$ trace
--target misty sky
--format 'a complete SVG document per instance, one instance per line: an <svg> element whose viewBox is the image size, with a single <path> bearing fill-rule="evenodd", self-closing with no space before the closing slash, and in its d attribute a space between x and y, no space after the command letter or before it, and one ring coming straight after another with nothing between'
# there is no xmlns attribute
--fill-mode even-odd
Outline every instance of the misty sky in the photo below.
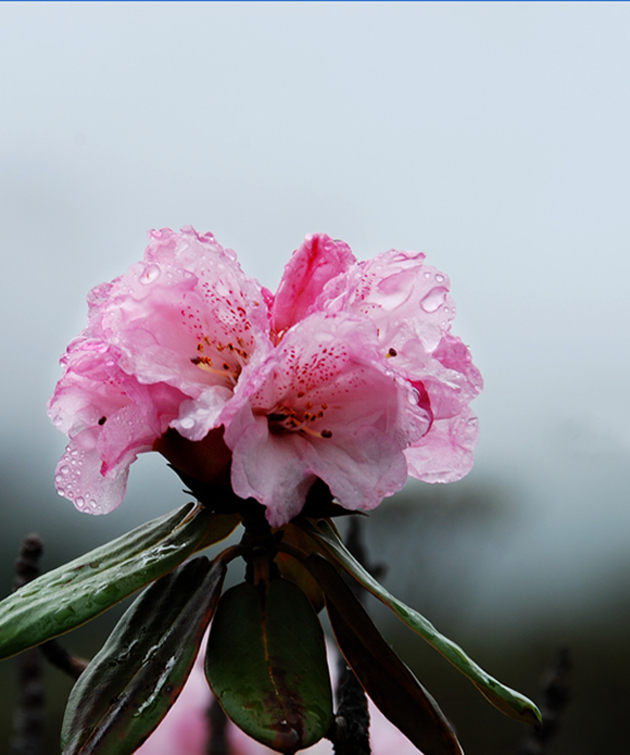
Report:
<svg viewBox="0 0 630 755"><path fill-rule="evenodd" d="M285 262L307 233L323 231L350 244L359 259L393 248L423 250L431 264L449 274L458 311L453 330L467 342L487 384L475 406L480 418L481 440L469 486L495 480L513 489L520 512L508 545L488 559L488 591L500 602L518 582L544 603L601 583L629 563L628 461L630 454L630 137L630 8L627 4L149 3L0 3L0 155L2 399L3 549L14 550L14 533L40 527L52 538L71 537L77 553L107 532L115 533L184 502L176 480L159 459L144 458L132 468L129 497L108 521L86 520L52 490L53 470L65 438L48 424L44 406L60 374L57 358L84 324L88 289L123 272L143 254L148 228L193 225L237 251L245 271L275 289ZM538 580L553 567L554 580Z"/></svg>

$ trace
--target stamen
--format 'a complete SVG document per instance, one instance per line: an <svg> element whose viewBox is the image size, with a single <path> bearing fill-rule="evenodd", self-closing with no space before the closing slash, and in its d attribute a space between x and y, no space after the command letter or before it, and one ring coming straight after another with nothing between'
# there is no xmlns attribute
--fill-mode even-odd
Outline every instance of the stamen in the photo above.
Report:
<svg viewBox="0 0 630 755"><path fill-rule="evenodd" d="M315 412L311 411L313 407L312 402L306 402L305 407L309 410L304 412L301 420L296 410L283 404L278 404L267 416L271 432L278 432L283 431L304 433L316 438L328 438L332 437L332 431L325 429L321 431L317 431L311 428L309 424L316 420L323 418L325 409L327 409L327 405L323 403L320 410Z"/></svg>
<svg viewBox="0 0 630 755"><path fill-rule="evenodd" d="M240 368L238 365L235 371L231 371L229 363L224 363L222 370L212 367L212 360L208 357L196 357L189 360L205 372L225 378L228 378L233 385L235 385L240 374Z"/></svg>
<svg viewBox="0 0 630 755"><path fill-rule="evenodd" d="M228 379L232 385L236 384L242 370L249 360L249 355L244 347L245 343L242 338L237 337L237 347L231 342L225 344L218 340L211 340L208 336L204 336L196 345L197 357L191 358L191 362L206 372ZM213 366L213 359L206 355L208 351L216 357L222 354L224 360L229 354L229 361L220 362L221 368Z"/></svg>

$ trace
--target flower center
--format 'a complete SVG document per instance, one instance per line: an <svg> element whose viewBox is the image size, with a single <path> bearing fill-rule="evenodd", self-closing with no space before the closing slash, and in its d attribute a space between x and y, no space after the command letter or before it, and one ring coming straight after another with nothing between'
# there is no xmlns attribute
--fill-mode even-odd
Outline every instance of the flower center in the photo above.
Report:
<svg viewBox="0 0 630 755"><path fill-rule="evenodd" d="M227 379L232 386L236 384L242 370L249 360L249 355L245 348L244 340L240 337L236 339L236 344L229 342L225 344L221 341L205 337L197 343L197 355L189 360L205 372Z"/></svg>
<svg viewBox="0 0 630 755"><path fill-rule="evenodd" d="M315 437L327 439L332 437L332 431L324 428L318 431L309 426L314 422L323 418L328 406L325 402L319 405L319 409L315 408L312 402L308 401L304 406L304 410L299 410L280 402L267 414L270 431L275 434L280 434L287 431L292 432L297 432Z"/></svg>

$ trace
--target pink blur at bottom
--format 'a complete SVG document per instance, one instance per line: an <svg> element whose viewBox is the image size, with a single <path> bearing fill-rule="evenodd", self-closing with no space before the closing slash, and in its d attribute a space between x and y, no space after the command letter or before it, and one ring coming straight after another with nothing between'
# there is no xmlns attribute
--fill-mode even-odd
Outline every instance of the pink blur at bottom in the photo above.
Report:
<svg viewBox="0 0 630 755"><path fill-rule="evenodd" d="M211 755L208 750L210 732L208 709L212 701L212 694L205 679L203 668L204 643L187 683L177 701L160 725L144 744L137 750L136 755ZM395 727L383 716L369 699L370 727L370 741L373 755L422 755L418 749ZM225 732L230 746L230 755L271 755L275 752L249 737L229 721ZM323 739L310 748L300 751L311 755L333 755L332 742ZM329 642L327 646L333 689L336 683L337 651Z"/></svg>

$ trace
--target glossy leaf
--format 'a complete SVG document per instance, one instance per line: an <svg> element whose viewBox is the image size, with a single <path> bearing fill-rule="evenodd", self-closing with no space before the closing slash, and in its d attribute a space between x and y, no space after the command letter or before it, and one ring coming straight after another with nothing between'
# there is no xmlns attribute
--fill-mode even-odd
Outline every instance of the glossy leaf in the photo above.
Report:
<svg viewBox="0 0 630 755"><path fill-rule="evenodd" d="M535 725L541 722L541 714L535 704L523 695L509 688L488 674L477 664L455 643L443 635L422 615L393 596L376 580L367 572L345 547L335 528L327 520L320 520L316 525L305 519L300 519L300 527L314 538L343 569L392 610L406 625L419 634L473 682L480 691L493 705L506 714L518 720Z"/></svg>
<svg viewBox="0 0 630 755"><path fill-rule="evenodd" d="M220 601L210 633L206 658L206 675L215 695L230 718L252 738L280 752L291 753L314 744L326 733L333 719L332 696L322 629L309 601L297 586L283 579L273 579L266 589L243 583L226 592Z"/></svg>
<svg viewBox="0 0 630 755"><path fill-rule="evenodd" d="M180 564L203 542L205 548L211 542L215 532L217 541L224 536L225 524L222 520L217 521L216 516L197 504L189 503L175 511L144 524L124 535L66 564L43 575L19 589L0 603L0 660L68 631L88 621Z"/></svg>
<svg viewBox="0 0 630 755"><path fill-rule="evenodd" d="M330 621L341 651L369 696L385 716L426 755L463 755L463 751L451 727L435 701L401 660L395 654L381 635L365 610L334 566L322 556L313 553L306 561L306 565L317 579L324 590Z"/></svg>
<svg viewBox="0 0 630 755"><path fill-rule="evenodd" d="M195 547L194 552L198 552L219 542L227 538L236 528L240 524L241 520L240 516L236 514L230 514L214 513L210 515L210 521L204 537Z"/></svg>
<svg viewBox="0 0 630 755"><path fill-rule="evenodd" d="M226 570L225 564L220 561L212 566L206 557L199 557L158 580L141 595L124 614L100 652L96 655L78 680L69 697L62 730L62 755L131 755L157 726L179 695L193 666L203 635L218 602Z"/></svg>

